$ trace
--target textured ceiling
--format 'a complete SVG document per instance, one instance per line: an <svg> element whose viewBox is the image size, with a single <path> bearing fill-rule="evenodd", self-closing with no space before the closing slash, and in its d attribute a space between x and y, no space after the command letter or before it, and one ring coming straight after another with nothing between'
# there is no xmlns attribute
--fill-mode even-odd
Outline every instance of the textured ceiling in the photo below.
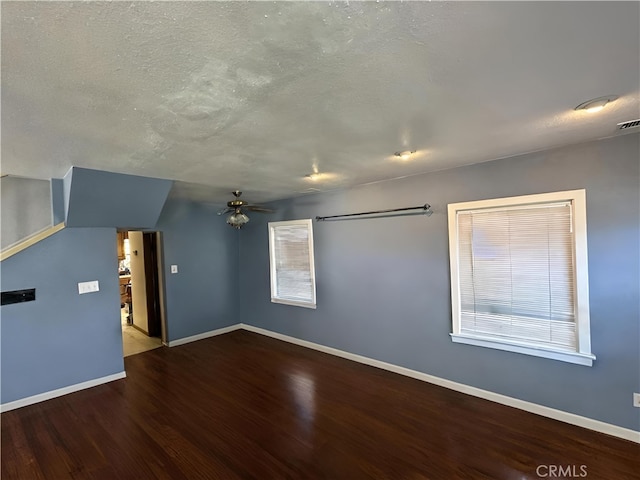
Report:
<svg viewBox="0 0 640 480"><path fill-rule="evenodd" d="M616 123L640 117L640 9L638 2L427 2L2 2L2 173L41 178L62 177L72 165L126 173L179 180L178 194L216 202L228 201L229 190L243 189L248 200L264 201L296 195L310 188L324 190L431 171L615 135ZM621 97L596 115L572 110L585 100L611 93ZM393 151L417 150L410 162L395 161ZM315 170L330 174L315 183L304 177Z"/></svg>

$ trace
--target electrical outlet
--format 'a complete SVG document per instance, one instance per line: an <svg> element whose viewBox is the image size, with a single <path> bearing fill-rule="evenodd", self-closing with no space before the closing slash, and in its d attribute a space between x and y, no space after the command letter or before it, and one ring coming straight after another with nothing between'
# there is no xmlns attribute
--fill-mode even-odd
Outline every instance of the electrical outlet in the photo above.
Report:
<svg viewBox="0 0 640 480"><path fill-rule="evenodd" d="M178 265L171 265L171 273L174 274L178 273Z"/></svg>
<svg viewBox="0 0 640 480"><path fill-rule="evenodd" d="M99 282L97 281L91 281L87 282L82 282L78 283L78 290L79 294L83 294L100 291L99 290Z"/></svg>
<svg viewBox="0 0 640 480"><path fill-rule="evenodd" d="M640 409L640 393L633 393L633 406L635 407L639 407Z"/></svg>

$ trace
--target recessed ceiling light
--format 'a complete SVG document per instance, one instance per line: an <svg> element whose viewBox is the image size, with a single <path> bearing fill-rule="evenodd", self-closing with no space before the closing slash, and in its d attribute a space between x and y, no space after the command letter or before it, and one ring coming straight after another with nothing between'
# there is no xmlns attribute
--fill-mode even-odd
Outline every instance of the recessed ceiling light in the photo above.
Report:
<svg viewBox="0 0 640 480"><path fill-rule="evenodd" d="M309 180L315 182L332 180L337 178L337 174L333 173L321 172L316 172L309 174L305 175L305 180Z"/></svg>
<svg viewBox="0 0 640 480"><path fill-rule="evenodd" d="M404 151L394 152L394 156L398 157L402 160L404 161L409 160L412 154L416 152L416 150L406 150Z"/></svg>
<svg viewBox="0 0 640 480"><path fill-rule="evenodd" d="M620 97L613 95L596 98L583 103L574 108L577 110L584 110L591 113L599 111L603 109L605 105L615 100Z"/></svg>

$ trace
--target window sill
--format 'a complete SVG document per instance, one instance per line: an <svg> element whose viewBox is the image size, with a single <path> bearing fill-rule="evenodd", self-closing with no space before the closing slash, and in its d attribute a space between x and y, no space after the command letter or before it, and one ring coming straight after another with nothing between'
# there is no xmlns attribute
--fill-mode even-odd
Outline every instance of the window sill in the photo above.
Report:
<svg viewBox="0 0 640 480"><path fill-rule="evenodd" d="M299 301L282 299L276 298L271 298L271 302L274 303L282 304L286 305L297 306L305 308L316 309L316 304L314 303L303 302Z"/></svg>
<svg viewBox="0 0 640 480"><path fill-rule="evenodd" d="M507 351L551 359L586 366L592 366L595 355L591 354L543 349L535 346L513 342L507 342L494 339L458 334L450 334L453 342Z"/></svg>

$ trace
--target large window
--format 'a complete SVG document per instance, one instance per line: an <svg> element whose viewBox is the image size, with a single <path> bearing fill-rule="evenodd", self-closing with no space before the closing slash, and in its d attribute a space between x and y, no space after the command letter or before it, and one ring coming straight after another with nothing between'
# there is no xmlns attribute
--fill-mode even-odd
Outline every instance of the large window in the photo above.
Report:
<svg viewBox="0 0 640 480"><path fill-rule="evenodd" d="M270 272L271 276L271 302L301 306L309 308L316 308L315 277L313 251L313 242L312 223L310 219L269 223Z"/></svg>
<svg viewBox="0 0 640 480"><path fill-rule="evenodd" d="M448 208L451 270L453 326L452 341L516 352L591 366L595 356L591 354L587 262L585 190L576 190L545 194L451 204Z"/></svg>

